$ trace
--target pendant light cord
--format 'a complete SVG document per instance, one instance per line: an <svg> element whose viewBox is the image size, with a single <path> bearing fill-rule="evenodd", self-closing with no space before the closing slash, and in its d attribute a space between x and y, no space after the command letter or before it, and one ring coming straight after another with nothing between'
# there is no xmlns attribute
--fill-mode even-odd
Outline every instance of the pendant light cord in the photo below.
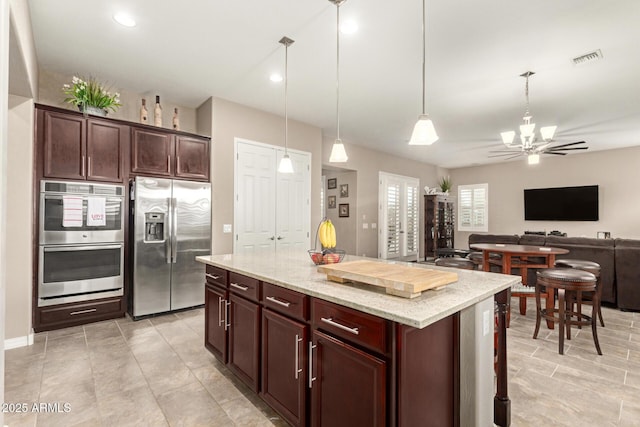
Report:
<svg viewBox="0 0 640 427"><path fill-rule="evenodd" d="M337 13L337 20L336 31L337 35L336 64L337 64L336 71L336 118L337 138L338 142L340 139L340 111L339 107L340 103L339 79L340 75L340 30L339 26L340 20L340 3L336 1Z"/></svg>
<svg viewBox="0 0 640 427"><path fill-rule="evenodd" d="M425 76L426 72L426 37L425 22L426 18L425 17L426 11L425 0L422 0L422 26L423 50L422 73L422 115L426 115L426 80Z"/></svg>
<svg viewBox="0 0 640 427"><path fill-rule="evenodd" d="M287 151L288 129L288 111L287 107L288 93L288 51L289 43L286 43L285 46L285 85L284 83L285 89L285 145L285 155L289 154Z"/></svg>

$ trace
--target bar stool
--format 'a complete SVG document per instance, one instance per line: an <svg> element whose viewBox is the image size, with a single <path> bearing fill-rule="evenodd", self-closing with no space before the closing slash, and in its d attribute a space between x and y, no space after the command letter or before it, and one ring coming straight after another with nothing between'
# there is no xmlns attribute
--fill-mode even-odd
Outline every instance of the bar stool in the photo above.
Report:
<svg viewBox="0 0 640 427"><path fill-rule="evenodd" d="M483 270L483 263L484 261L483 256L484 256L482 252L477 251L473 251L466 256L466 259L468 259L472 261L478 270ZM501 259L501 255L499 254L491 253L490 258L497 261Z"/></svg>
<svg viewBox="0 0 640 427"><path fill-rule="evenodd" d="M435 265L438 266L448 267L455 268L470 270L475 270L475 266L474 262L470 260L465 258L453 257L447 257L443 258L439 258L435 260Z"/></svg>
<svg viewBox="0 0 640 427"><path fill-rule="evenodd" d="M571 339L570 332L571 325L587 326L591 324L594 343L598 354L602 355L597 335L597 318L573 311L573 303L577 298L577 292L593 292L593 305L595 314L600 304L598 294L596 290L596 278L594 274L583 270L562 268L551 268L537 271L537 281L535 289L536 297L536 324L533 338L536 339L539 331L541 319L549 320L559 324L559 354L563 355L564 347L564 336L566 328L567 339ZM540 294L543 287L549 292L557 292L558 302L558 308L553 308L551 312L546 309L542 309Z"/></svg>
<svg viewBox="0 0 640 427"><path fill-rule="evenodd" d="M602 301L602 290L600 273L601 269L600 265L598 263L590 261L574 259L560 259L555 261L555 267L562 268L572 268L589 272L595 275L597 280L596 285L596 291L599 301ZM582 294L578 292L577 307L578 313L581 313ZM599 318L601 326L605 328L600 305L597 311L597 317ZM591 314L596 313L595 310Z"/></svg>

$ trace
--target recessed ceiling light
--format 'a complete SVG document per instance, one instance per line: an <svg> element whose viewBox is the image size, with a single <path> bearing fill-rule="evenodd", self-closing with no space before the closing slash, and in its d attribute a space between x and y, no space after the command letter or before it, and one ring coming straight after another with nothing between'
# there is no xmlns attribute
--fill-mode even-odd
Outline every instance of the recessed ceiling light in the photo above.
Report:
<svg viewBox="0 0 640 427"><path fill-rule="evenodd" d="M344 34L349 35L355 33L358 29L358 23L353 20L345 20L340 26L340 32Z"/></svg>
<svg viewBox="0 0 640 427"><path fill-rule="evenodd" d="M136 26L136 21L130 15L123 13L117 13L113 15L113 19L118 23L124 26L128 27L132 27Z"/></svg>
<svg viewBox="0 0 640 427"><path fill-rule="evenodd" d="M270 75L270 80L275 83L278 83L283 81L283 79L282 75L278 74L279 73L274 73Z"/></svg>

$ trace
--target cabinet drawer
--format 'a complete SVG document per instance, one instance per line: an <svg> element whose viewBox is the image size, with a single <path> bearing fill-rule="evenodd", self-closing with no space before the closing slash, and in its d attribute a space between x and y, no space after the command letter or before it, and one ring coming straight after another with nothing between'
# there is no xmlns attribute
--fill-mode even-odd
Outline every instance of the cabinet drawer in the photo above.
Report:
<svg viewBox="0 0 640 427"><path fill-rule="evenodd" d="M312 300L312 320L314 328L323 330L329 332L333 335L363 346L378 352L386 354L388 347L388 336L389 322L384 319L325 301L314 298Z"/></svg>
<svg viewBox="0 0 640 427"><path fill-rule="evenodd" d="M308 301L309 297L298 292L263 282L262 299L264 306L298 320L307 321L309 318Z"/></svg>
<svg viewBox="0 0 640 427"><path fill-rule="evenodd" d="M206 281L227 288L227 281L228 273L226 270L210 265L206 265Z"/></svg>
<svg viewBox="0 0 640 427"><path fill-rule="evenodd" d="M252 278L233 272L229 272L229 289L236 294L253 301L259 302L259 280Z"/></svg>
<svg viewBox="0 0 640 427"><path fill-rule="evenodd" d="M115 299L99 301L93 301L79 304L65 305L61 307L57 307L53 306L40 309L40 322L46 330L52 327L70 326L100 320L117 317L123 313L123 297Z"/></svg>

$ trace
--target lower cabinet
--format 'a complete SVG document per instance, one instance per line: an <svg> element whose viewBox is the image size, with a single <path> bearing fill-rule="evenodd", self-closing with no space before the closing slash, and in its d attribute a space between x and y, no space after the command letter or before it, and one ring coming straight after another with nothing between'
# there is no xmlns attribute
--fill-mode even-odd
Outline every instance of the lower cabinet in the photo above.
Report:
<svg viewBox="0 0 640 427"><path fill-rule="evenodd" d="M352 346L338 339L318 331L314 331L310 357L313 361L313 367L311 387L312 396L311 403L312 409L311 426L343 426L347 427L362 426L385 426L387 401L386 394L386 362L370 354Z"/></svg>
<svg viewBox="0 0 640 427"><path fill-rule="evenodd" d="M68 327L94 322L121 317L125 316L126 304L123 296L75 303L70 303L51 306L39 307L35 308L34 331L39 332Z"/></svg>
<svg viewBox="0 0 640 427"><path fill-rule="evenodd" d="M230 319L228 328L229 338L228 365L231 370L256 392L259 392L260 342L260 306L230 292L229 297L229 315Z"/></svg>
<svg viewBox="0 0 640 427"><path fill-rule="evenodd" d="M217 286L206 284L205 289L205 347L213 354L224 363L227 364L227 345L228 341L227 332L227 317L226 319L228 291Z"/></svg>
<svg viewBox="0 0 640 427"><path fill-rule="evenodd" d="M309 329L307 325L283 316L269 309L263 309L262 314L262 388L261 395L264 400L284 417L293 426L306 426L306 407L307 385L307 348Z"/></svg>
<svg viewBox="0 0 640 427"><path fill-rule="evenodd" d="M363 426L459 426L459 332L458 313L418 330L382 318L283 288L235 273L218 271L209 275L207 280L205 306L205 346L290 424L296 426L358 427Z"/></svg>

